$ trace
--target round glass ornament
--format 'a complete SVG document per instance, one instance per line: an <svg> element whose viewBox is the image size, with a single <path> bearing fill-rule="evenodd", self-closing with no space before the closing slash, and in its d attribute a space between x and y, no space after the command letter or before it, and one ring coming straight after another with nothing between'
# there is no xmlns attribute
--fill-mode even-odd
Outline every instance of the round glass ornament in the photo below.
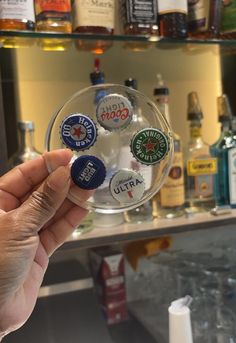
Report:
<svg viewBox="0 0 236 343"><path fill-rule="evenodd" d="M149 200L157 193L163 184L171 166L173 155L173 140L170 126L153 101L143 94L126 86L113 84L103 84L86 88L76 93L66 101L62 107L56 112L50 121L46 135L46 150L50 151L68 146L74 153L70 164L82 156L86 155L88 160L87 166L78 178L86 180L84 188L86 188L86 182L91 178L93 182L99 174L99 168L90 163L90 156L95 163L98 158L105 167L105 177L101 178L102 182L91 194L90 198L84 201L84 189L80 189L73 181L68 196L71 201L86 209L106 214L123 212L137 207ZM73 175L75 175L75 168L73 168ZM49 165L49 172L52 172Z"/></svg>

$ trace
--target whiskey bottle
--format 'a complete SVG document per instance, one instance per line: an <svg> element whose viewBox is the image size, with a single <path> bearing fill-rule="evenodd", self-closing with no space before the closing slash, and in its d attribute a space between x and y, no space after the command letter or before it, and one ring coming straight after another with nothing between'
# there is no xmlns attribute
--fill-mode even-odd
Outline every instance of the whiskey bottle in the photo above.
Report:
<svg viewBox="0 0 236 343"><path fill-rule="evenodd" d="M206 211L211 209L215 206L213 183L214 179L214 175L217 171L217 159L212 157L210 153L210 148L208 144L204 142L201 131L203 115L200 105L197 93L195 92L188 93L188 119L190 122L190 140L188 144L188 148L186 154L186 200L190 211L197 212Z"/></svg>
<svg viewBox="0 0 236 343"><path fill-rule="evenodd" d="M130 150L130 137L138 131L149 126L147 121L143 118L139 104L135 100L130 98L131 103L133 107L133 115L131 124L129 126L128 130L126 129L122 134L122 145L120 151L119 164L119 168L129 168L141 173L144 177L145 181L145 185L148 189L150 187L152 178L152 172L150 166L143 165L136 160L133 156ZM142 205L132 210L124 212L124 218L126 222L131 223L140 223L153 220L151 202L149 201ZM132 88L137 90L137 79L130 78L124 81L125 86ZM128 167L127 166L127 160L128 162Z"/></svg>
<svg viewBox="0 0 236 343"><path fill-rule="evenodd" d="M80 33L99 35L113 35L114 31L115 19L115 0L91 1L78 0L74 0L72 8L73 20L73 31ZM76 47L80 50L90 51L96 54L101 54L109 48L113 43L109 40L103 40L99 39L95 40L86 40L76 40Z"/></svg>
<svg viewBox="0 0 236 343"><path fill-rule="evenodd" d="M184 184L184 169L183 162L182 143L179 135L173 132L174 144L174 156L172 166L166 181L158 193L152 198L153 218L172 218L180 216L184 214L185 197ZM158 85L154 90L155 101L159 110L164 116L170 125L169 104L169 90L164 84L161 75L157 73Z"/></svg>
<svg viewBox="0 0 236 343"><path fill-rule="evenodd" d="M221 133L219 138L211 147L211 155L217 158L218 171L214 178L214 194L217 206L224 206L230 204L229 193L229 187L228 164L228 150L232 144L232 131L231 133L232 114L231 109L228 98L225 94L217 98L218 120L221 124Z"/></svg>
<svg viewBox="0 0 236 343"><path fill-rule="evenodd" d="M40 156L42 154L35 148L34 143L34 123L31 121L19 121L18 123L19 137L19 147L18 151L14 157L13 158L13 164L14 166L22 163L36 158Z"/></svg>
<svg viewBox="0 0 236 343"><path fill-rule="evenodd" d="M158 6L159 27L160 35L161 37L172 38L186 38L188 34L188 29L187 6L187 0L182 0L178 1L178 0L169 1L157 0Z"/></svg>
<svg viewBox="0 0 236 343"><path fill-rule="evenodd" d="M150 40L154 41L158 40L159 31L158 29L157 6L157 0L146 0L141 2L138 0L123 0L121 3L121 8L120 10L122 18L123 24L124 34L129 35L150 35ZM134 51L141 51L146 49L152 44L145 42L136 41L134 42L126 42L124 47Z"/></svg>
<svg viewBox="0 0 236 343"><path fill-rule="evenodd" d="M202 0L194 1L188 0L188 26L189 36L196 38L215 38L219 37L220 33L221 16L222 8L222 0Z"/></svg>
<svg viewBox="0 0 236 343"><path fill-rule="evenodd" d="M70 0L35 0L36 26L36 30L44 32L65 33L72 33L71 12L71 4ZM41 48L46 51L54 51L52 50L61 51L66 50L70 44L70 40L63 38L45 38L39 40L38 43Z"/></svg>
<svg viewBox="0 0 236 343"><path fill-rule="evenodd" d="M19 31L34 31L35 27L35 23L34 4L33 0L27 0L23 1L19 0L13 1L8 1L0 0L0 30ZM31 40L26 38L20 37L8 37L3 39L3 46L9 48L16 47L20 47L32 45Z"/></svg>

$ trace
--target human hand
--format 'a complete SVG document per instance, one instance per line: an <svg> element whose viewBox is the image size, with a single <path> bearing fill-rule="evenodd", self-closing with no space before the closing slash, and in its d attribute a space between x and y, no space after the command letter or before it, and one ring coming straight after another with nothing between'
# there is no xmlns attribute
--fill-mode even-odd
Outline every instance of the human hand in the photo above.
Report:
<svg viewBox="0 0 236 343"><path fill-rule="evenodd" d="M52 152L47 152L41 157L18 166L0 178L0 299L0 337L22 326L31 314L36 302L39 289L48 264L48 258L67 238L88 212L66 199L70 184L70 176L68 164L72 155L69 150L57 150ZM80 197L86 199L91 195L89 191L80 190ZM47 166L54 170L49 176Z"/></svg>

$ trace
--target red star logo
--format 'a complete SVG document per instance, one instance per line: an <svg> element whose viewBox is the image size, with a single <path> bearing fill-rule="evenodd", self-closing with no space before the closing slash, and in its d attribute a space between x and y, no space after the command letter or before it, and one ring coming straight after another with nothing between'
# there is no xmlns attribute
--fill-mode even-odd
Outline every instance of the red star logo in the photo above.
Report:
<svg viewBox="0 0 236 343"><path fill-rule="evenodd" d="M150 151L155 152L155 148L157 144L158 143L154 143L150 141L152 140L149 138L147 143L143 144L143 145L146 149L146 153L148 153Z"/></svg>
<svg viewBox="0 0 236 343"><path fill-rule="evenodd" d="M77 136L78 139L80 139L80 136L85 134L86 133L82 131L82 127L81 126L79 127L74 127L73 130L73 134L72 132L73 136Z"/></svg>

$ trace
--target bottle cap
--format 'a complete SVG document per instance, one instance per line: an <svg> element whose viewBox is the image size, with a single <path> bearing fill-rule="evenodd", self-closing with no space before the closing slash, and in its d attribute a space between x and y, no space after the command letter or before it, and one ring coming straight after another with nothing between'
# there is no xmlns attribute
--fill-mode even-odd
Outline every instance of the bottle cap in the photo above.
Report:
<svg viewBox="0 0 236 343"><path fill-rule="evenodd" d="M96 157L94 156L87 155L83 155L83 156L78 157L73 163L71 167L71 177L74 183L78 186L83 189L91 190L96 188L100 186L104 181L106 176L106 170L104 165L102 161Z"/></svg>
<svg viewBox="0 0 236 343"><path fill-rule="evenodd" d="M127 98L122 95L118 94L109 94L102 98L99 102L97 106L96 113L97 119L101 126L110 131L118 129L122 129L128 126L131 121L133 113L133 109L131 103Z"/></svg>
<svg viewBox="0 0 236 343"><path fill-rule="evenodd" d="M72 150L81 151L88 149L95 143L97 136L97 129L95 124L92 119L85 115L78 113L77 114L73 114L67 117L62 121L60 129L61 138L64 145L65 145Z"/></svg>
<svg viewBox="0 0 236 343"><path fill-rule="evenodd" d="M34 131L34 122L32 121L18 121L17 125L19 129L19 130L24 131Z"/></svg>
<svg viewBox="0 0 236 343"><path fill-rule="evenodd" d="M228 96L224 94L221 96L217 97L217 101L218 117L218 121L220 122L229 121L232 117L232 113L228 97L226 97Z"/></svg>
<svg viewBox="0 0 236 343"><path fill-rule="evenodd" d="M201 109L199 100L197 92L192 92L188 94L188 119L189 121L194 120L200 120L203 118L203 114Z"/></svg>
<svg viewBox="0 0 236 343"><path fill-rule="evenodd" d="M145 190L145 186L144 179L141 174L132 170L126 169L122 169L118 171L118 172L114 174L110 181L110 191L114 199L115 199L122 204L127 204L134 203L140 200L143 195Z"/></svg>
<svg viewBox="0 0 236 343"><path fill-rule="evenodd" d="M132 78L129 78L124 81L125 86L126 86L130 88L132 88L136 90L138 89L138 85L137 80Z"/></svg>
<svg viewBox="0 0 236 343"><path fill-rule="evenodd" d="M163 159L164 159L167 154L169 150L169 140L166 134L160 130L155 128L146 128L148 129L143 129L137 132L133 137L131 141L131 151L136 160L140 162L145 165L152 165L158 163Z"/></svg>

